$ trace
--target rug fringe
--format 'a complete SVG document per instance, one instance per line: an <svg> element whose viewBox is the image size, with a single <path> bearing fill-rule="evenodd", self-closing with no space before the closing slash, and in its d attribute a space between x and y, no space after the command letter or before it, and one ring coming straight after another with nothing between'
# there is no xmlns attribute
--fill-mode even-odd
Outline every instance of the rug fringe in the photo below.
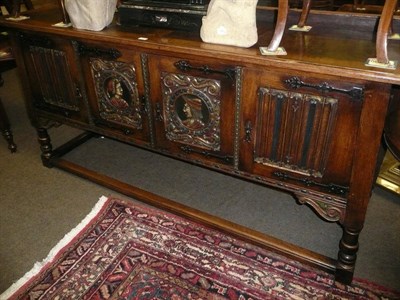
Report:
<svg viewBox="0 0 400 300"><path fill-rule="evenodd" d="M99 213L106 203L109 198L105 196L101 196L98 201L87 216L74 228L61 239L57 244L49 253L45 259L40 262L36 262L33 266L31 270L27 272L24 276L17 281L12 284L7 290L0 295L0 300L4 300L8 299L34 276L47 264L51 262L58 253L61 250L82 230L86 227L95 216Z"/></svg>

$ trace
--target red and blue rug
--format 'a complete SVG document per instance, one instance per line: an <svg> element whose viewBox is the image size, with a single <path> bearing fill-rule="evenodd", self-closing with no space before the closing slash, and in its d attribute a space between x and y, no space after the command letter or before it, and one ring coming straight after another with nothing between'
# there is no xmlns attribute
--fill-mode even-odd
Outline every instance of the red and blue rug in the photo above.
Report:
<svg viewBox="0 0 400 300"><path fill-rule="evenodd" d="M372 284L355 280L351 286L337 284L331 275L263 249L181 217L143 205L127 201L102 197L90 215L52 250L46 260L39 264L1 295L0 299L85 299L190 300L212 300L233 299L237 300L296 299L400 299L400 294Z"/></svg>

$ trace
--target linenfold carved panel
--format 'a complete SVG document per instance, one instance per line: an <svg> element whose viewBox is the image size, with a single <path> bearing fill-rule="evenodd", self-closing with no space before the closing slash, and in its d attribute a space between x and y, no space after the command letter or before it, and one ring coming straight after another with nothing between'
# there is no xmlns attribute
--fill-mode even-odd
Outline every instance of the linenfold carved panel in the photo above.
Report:
<svg viewBox="0 0 400 300"><path fill-rule="evenodd" d="M255 162L299 173L316 177L322 177L324 172L328 155L330 139L336 118L338 100L333 98L266 88L259 89L259 99L257 113L257 132L255 152Z"/></svg>
<svg viewBox="0 0 400 300"><path fill-rule="evenodd" d="M58 50L45 48L37 46L30 46L29 49L37 78L37 82L39 85L43 101L47 104L58 107L74 111L79 111L79 107L75 96L75 92L72 88L76 86L71 77L71 74L65 52Z"/></svg>
<svg viewBox="0 0 400 300"><path fill-rule="evenodd" d="M142 117L140 113L141 105L137 89L136 70L134 66L123 62L113 61L109 61L97 58L90 58L90 64L92 73L94 80L98 103L99 114L102 119L124 125L128 125L138 129L142 129Z"/></svg>
<svg viewBox="0 0 400 300"><path fill-rule="evenodd" d="M221 86L218 80L196 77L180 74L175 74L162 72L162 86L164 109L164 119L166 131L166 135L169 140L215 151L220 150L220 108Z"/></svg>

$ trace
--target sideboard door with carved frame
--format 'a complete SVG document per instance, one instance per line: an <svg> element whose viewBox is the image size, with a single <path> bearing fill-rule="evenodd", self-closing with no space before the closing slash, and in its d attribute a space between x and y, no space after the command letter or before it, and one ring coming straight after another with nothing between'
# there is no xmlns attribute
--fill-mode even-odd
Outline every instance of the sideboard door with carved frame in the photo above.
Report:
<svg viewBox="0 0 400 300"><path fill-rule="evenodd" d="M23 58L25 63L32 100L30 108L44 118L68 120L75 122L87 124L88 120L87 104L85 96L84 85L80 79L80 73L78 64L76 62L76 54L70 41L52 36L23 33L19 33L17 39L21 46Z"/></svg>
<svg viewBox="0 0 400 300"><path fill-rule="evenodd" d="M92 121L96 127L96 131L103 131L109 136L125 141L148 146L152 140L150 137L150 128L148 115L149 111L148 93L145 88L146 75L143 75L142 69L147 68L146 61L140 52L117 46L83 42L76 42L75 47L80 57L85 76L88 93L89 103Z"/></svg>
<svg viewBox="0 0 400 300"><path fill-rule="evenodd" d="M294 73L290 75L257 70L246 69L243 73L247 98L242 108L240 155L240 169L250 173L257 179L288 190L295 193L301 201L318 200L312 204L328 221L343 221L352 171L351 167L353 162L360 118L365 95L370 87L365 82L357 81L352 82L342 81L329 77L313 76L309 74ZM332 209L334 205L334 212L320 208Z"/></svg>
<svg viewBox="0 0 400 300"><path fill-rule="evenodd" d="M156 132L157 149L166 153L188 160L214 167L225 168L231 168L235 163L235 131L237 119L237 107L240 103L240 68L230 65L226 65L214 60L200 61L196 60L192 57L184 58L157 56L149 56L149 63L151 83L151 98L153 102L153 113Z"/></svg>

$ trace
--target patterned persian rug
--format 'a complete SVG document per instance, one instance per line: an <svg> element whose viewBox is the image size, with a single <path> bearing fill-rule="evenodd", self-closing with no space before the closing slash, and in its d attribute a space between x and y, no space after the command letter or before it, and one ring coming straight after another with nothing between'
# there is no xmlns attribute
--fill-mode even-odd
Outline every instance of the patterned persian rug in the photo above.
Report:
<svg viewBox="0 0 400 300"><path fill-rule="evenodd" d="M57 245L42 263L37 263L33 269L1 295L0 299L121 299L156 300L211 299L215 300L230 299L240 300L271 299L400 299L400 294L366 282L355 280L351 286L347 286L335 283L331 275L241 241L225 234L172 214L128 201L102 197L92 213Z"/></svg>

